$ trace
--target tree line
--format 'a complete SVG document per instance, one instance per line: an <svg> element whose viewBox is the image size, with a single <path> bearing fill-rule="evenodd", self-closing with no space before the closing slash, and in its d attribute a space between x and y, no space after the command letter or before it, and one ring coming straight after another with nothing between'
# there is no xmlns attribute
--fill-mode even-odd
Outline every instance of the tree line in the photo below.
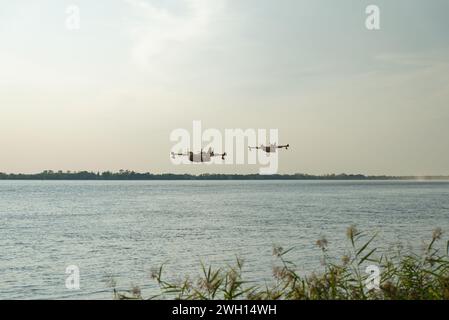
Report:
<svg viewBox="0 0 449 320"><path fill-rule="evenodd" d="M417 178L409 176L405 177L380 175L381 176L369 176L361 174L335 174L313 175L300 173L292 174L258 175L260 174L202 174L198 175L165 173L163 174L143 173L127 170L121 170L117 172L106 171L102 172L82 171L75 172L69 171L58 171L46 170L40 173L30 174L22 174L24 173L14 174L0 173L0 180L409 180ZM426 179L448 179L449 177L437 176L430 177L419 177Z"/></svg>

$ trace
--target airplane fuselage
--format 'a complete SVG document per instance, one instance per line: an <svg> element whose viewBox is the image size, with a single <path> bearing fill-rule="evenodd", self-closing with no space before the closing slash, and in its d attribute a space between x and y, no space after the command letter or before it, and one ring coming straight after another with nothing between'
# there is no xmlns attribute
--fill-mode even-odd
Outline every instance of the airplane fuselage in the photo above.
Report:
<svg viewBox="0 0 449 320"><path fill-rule="evenodd" d="M269 147L263 147L263 150L268 153L275 153L277 149L276 147L272 147L268 146Z"/></svg>
<svg viewBox="0 0 449 320"><path fill-rule="evenodd" d="M201 153L195 154L192 152L190 152L189 155L189 161L196 163L210 162L211 161L211 157L210 153Z"/></svg>

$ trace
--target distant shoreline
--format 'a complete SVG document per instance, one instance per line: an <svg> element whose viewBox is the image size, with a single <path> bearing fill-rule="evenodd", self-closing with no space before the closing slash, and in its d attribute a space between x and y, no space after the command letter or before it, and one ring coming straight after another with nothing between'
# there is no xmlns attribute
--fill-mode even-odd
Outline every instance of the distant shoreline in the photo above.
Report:
<svg viewBox="0 0 449 320"><path fill-rule="evenodd" d="M75 180L102 181L148 181L155 180L159 181L166 180L176 180L180 181L197 180L289 180L333 180L342 181L346 180L365 181L395 180L402 181L440 181L449 180L449 176L390 176L384 175L376 176L372 176L360 174L335 174L315 175L303 174L299 173L295 174L280 174L270 175L248 174L202 174L198 175L184 174L172 174L168 173L164 174L140 173L132 171L122 171L116 172L92 172L82 171L78 172L46 171L34 174L12 174L0 173L0 180L62 180L71 181Z"/></svg>

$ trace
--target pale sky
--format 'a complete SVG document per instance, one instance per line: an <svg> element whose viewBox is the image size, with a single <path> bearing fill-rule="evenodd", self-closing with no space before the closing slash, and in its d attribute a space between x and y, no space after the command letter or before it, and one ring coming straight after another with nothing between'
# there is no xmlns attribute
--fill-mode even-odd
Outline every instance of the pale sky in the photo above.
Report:
<svg viewBox="0 0 449 320"><path fill-rule="evenodd" d="M449 0L398 0L394 1L328 0L103 0L96 1L76 0L0 1L0 172L38 172L44 170L111 170L128 169L138 171L188 173L214 172L223 173L257 173L259 166L173 166L168 155L173 144L168 138L173 129L182 128L192 130L192 120L201 120L204 128L279 129L280 143L290 143L292 150L281 152L279 160L280 173L348 173L410 175L449 175ZM366 8L370 3L380 7L380 30L370 31L365 28ZM73 4L80 8L80 30L66 29L67 7Z"/></svg>

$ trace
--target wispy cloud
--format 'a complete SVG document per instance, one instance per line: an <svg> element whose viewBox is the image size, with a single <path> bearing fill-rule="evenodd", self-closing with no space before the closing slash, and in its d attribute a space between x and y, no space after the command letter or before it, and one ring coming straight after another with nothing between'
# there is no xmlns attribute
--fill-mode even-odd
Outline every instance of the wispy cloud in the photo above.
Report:
<svg viewBox="0 0 449 320"><path fill-rule="evenodd" d="M186 50L193 41L207 35L210 31L209 27L214 18L224 9L225 4L225 0L184 0L179 2L175 8L159 7L149 1L139 0L125 0L126 3L130 5L135 14L136 18L130 26L128 31L131 35L133 39L132 55L134 62L143 67L150 67L159 62L160 60L178 50Z"/></svg>

